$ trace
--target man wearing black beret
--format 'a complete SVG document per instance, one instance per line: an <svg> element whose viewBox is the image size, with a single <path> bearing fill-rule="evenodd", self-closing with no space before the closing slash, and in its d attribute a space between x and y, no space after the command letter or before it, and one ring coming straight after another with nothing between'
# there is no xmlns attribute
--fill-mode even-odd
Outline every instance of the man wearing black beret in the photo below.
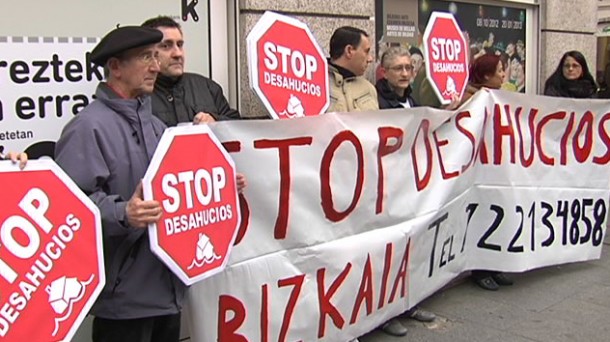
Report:
<svg viewBox="0 0 610 342"><path fill-rule="evenodd" d="M106 81L99 84L96 91L96 99L66 125L56 146L56 161L100 209L102 221L106 284L91 311L95 318L93 322L93 342L149 341L179 341L180 313L186 287L150 250L147 225L160 219L161 209L159 202L143 200L141 181L166 126L162 121L152 115L150 97L160 68L155 45L162 40L163 34L155 29L136 27L120 27L107 34L91 52L91 61L103 67Z"/></svg>

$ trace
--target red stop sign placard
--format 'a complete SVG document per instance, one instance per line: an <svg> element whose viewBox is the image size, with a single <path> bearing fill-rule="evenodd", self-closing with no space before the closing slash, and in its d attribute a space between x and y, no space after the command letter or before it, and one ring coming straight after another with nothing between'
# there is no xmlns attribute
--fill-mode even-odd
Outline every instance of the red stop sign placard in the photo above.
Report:
<svg viewBox="0 0 610 342"><path fill-rule="evenodd" d="M293 18L270 12L266 12L252 29L247 38L250 85L255 91L273 118L280 119L318 115L325 112L329 105L328 70L327 60L308 27L303 23Z"/></svg>
<svg viewBox="0 0 610 342"><path fill-rule="evenodd" d="M27 169L21 172L9 162L0 161L0 181L2 185L0 215L0 341L69 341L85 317L105 284L105 277L100 214L98 208L52 160L28 161Z"/></svg>
<svg viewBox="0 0 610 342"><path fill-rule="evenodd" d="M468 80L468 45L453 15L449 13L439 12L433 12L429 20L424 33L423 41L424 45L427 77L431 83L434 90L437 96L443 104L447 104L451 102L452 96L457 95L461 97L466 87Z"/></svg>
<svg viewBox="0 0 610 342"><path fill-rule="evenodd" d="M221 271L226 265L241 220L236 183L236 175L234 162L207 125L175 127L167 129L161 139L143 181L144 198L159 201L163 210L162 218L155 224L149 226L151 249L185 284L190 285Z"/></svg>

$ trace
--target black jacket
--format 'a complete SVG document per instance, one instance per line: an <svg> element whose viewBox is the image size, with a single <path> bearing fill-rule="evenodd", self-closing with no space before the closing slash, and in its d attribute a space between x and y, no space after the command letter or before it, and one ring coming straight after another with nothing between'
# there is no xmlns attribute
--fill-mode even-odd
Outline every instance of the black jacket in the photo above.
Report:
<svg viewBox="0 0 610 342"><path fill-rule="evenodd" d="M412 108L418 106L415 102L411 95L411 87L407 88L403 97L399 97L390 87L386 79L382 78L377 82L375 86L377 91L378 100L380 109L404 108L401 103L408 102Z"/></svg>
<svg viewBox="0 0 610 342"><path fill-rule="evenodd" d="M192 122L195 115L199 112L205 112L210 114L218 121L225 120L240 119L240 115L238 111L231 108L223 94L221 86L212 80L197 74L189 73L184 73L179 79L173 79L160 75L157 78L152 96L152 102L153 114L159 118L169 127L174 126L182 122Z"/></svg>
<svg viewBox="0 0 610 342"><path fill-rule="evenodd" d="M544 95L557 97L576 98L597 98L597 85L591 80L585 78L576 80L568 80L562 77L559 77L555 80L550 79L545 83Z"/></svg>

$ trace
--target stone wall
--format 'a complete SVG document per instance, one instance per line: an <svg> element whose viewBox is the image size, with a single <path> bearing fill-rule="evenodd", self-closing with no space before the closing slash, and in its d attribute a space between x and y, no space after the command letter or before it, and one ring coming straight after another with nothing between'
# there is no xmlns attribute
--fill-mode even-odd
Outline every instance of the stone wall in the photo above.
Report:
<svg viewBox="0 0 610 342"><path fill-rule="evenodd" d="M597 0L542 0L540 6L541 15L540 22L540 67L539 71L540 77L540 92L543 92L544 82L556 69L562 55L566 52L572 50L578 50L585 55L591 71L595 71L597 55L597 38L595 34L597 27Z"/></svg>

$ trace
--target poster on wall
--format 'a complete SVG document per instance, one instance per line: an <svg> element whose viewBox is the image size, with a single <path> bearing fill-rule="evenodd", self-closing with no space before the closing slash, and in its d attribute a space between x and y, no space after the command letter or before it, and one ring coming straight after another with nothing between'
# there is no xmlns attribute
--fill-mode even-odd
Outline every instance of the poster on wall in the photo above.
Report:
<svg viewBox="0 0 610 342"><path fill-rule="evenodd" d="M526 39L525 30L526 26L525 9L502 6L485 5L435 0L419 0L419 31L423 32L430 16L433 11L449 12L453 14L469 42L469 52L472 60L486 53L493 53L499 55L505 71L505 78L501 89L525 93L525 70L526 56L525 45Z"/></svg>
<svg viewBox="0 0 610 342"><path fill-rule="evenodd" d="M525 93L526 29L526 9L514 7L473 4L454 1L432 0L376 0L376 18L383 18L376 23L376 37L378 56L378 62L382 52L390 46L402 46L408 48L415 46L421 49L424 30L433 11L446 12L453 14L468 41L470 56L475 58L485 53L494 53L500 56L505 72L505 78L501 89ZM408 37L409 32L415 32L414 37ZM409 27L414 22L415 28Z"/></svg>
<svg viewBox="0 0 610 342"><path fill-rule="evenodd" d="M151 3L145 0L124 1L116 0L97 1L59 0L51 2L39 0L26 2L0 2L0 10L3 14L0 27L0 152L15 151L26 151L32 159L46 156L53 157L55 143L66 123L93 100L97 84L104 79L103 70L90 62L89 53L104 34L118 26L139 25L147 19L161 15L168 16L179 22L187 45L186 70L209 75L209 30L208 1L189 2L178 0L162 0ZM66 9L70 9L70 16L81 20L66 20ZM23 13L27 13L28 20L23 20Z"/></svg>
<svg viewBox="0 0 610 342"><path fill-rule="evenodd" d="M418 44L419 35L418 28L418 23L417 0L384 0L382 5L381 12L382 23L381 30L377 29L377 41L382 47L380 51L383 52L384 48L391 45L413 46Z"/></svg>

